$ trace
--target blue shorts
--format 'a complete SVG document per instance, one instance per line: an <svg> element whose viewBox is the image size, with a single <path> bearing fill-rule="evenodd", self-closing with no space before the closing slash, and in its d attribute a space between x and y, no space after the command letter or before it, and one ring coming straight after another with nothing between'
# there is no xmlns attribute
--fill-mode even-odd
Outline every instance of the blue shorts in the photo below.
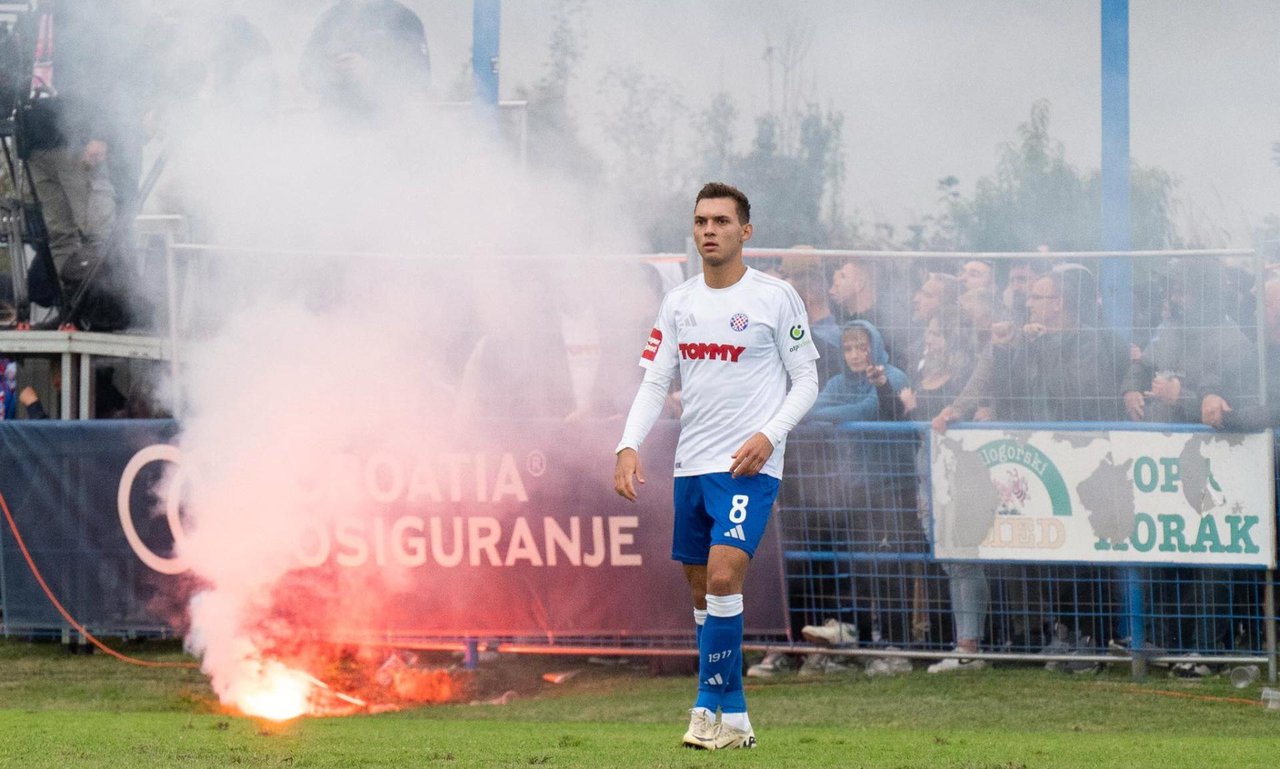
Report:
<svg viewBox="0 0 1280 769"><path fill-rule="evenodd" d="M735 478L728 472L693 476L675 477L674 482L674 526L672 559L687 565L706 565L711 545L725 545L737 548L752 556L764 534L779 487L779 479L764 474Z"/></svg>

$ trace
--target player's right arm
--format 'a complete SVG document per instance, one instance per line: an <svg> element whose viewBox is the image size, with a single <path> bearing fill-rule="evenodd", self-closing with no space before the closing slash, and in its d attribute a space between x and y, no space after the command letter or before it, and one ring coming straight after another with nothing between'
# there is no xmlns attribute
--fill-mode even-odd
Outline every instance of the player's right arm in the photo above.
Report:
<svg viewBox="0 0 1280 769"><path fill-rule="evenodd" d="M615 467L615 490L618 494L631 501L635 501L637 497L636 483L644 484L645 480L642 466L637 450L630 448L624 448L618 452Z"/></svg>
<svg viewBox="0 0 1280 769"><path fill-rule="evenodd" d="M670 386L679 364L674 326L670 321L668 301L664 302L639 363L646 371L628 415L622 438L615 451L616 455L614 482L616 493L631 501L637 498L636 482L645 483L638 449L663 411Z"/></svg>
<svg viewBox="0 0 1280 769"><path fill-rule="evenodd" d="M644 479L638 452L638 448L661 414L672 379L671 375L650 368L646 373L629 413L622 438L616 450L615 477L615 492L631 501L635 501L637 492L633 479L643 484Z"/></svg>

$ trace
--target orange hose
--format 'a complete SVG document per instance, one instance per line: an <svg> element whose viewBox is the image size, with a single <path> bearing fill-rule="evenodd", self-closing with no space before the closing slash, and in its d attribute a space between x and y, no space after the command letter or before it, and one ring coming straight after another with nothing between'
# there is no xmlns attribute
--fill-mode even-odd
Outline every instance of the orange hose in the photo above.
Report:
<svg viewBox="0 0 1280 769"><path fill-rule="evenodd" d="M17 527L16 522L3 495L0 493L0 508L2 508L10 529L31 572L49 600L63 618L70 625L94 646L109 655L124 662L145 667L198 669L198 665L194 663L148 661L129 656L108 647L92 634L82 625L74 619L58 600L44 579L33 560Z"/></svg>
<svg viewBox="0 0 1280 769"><path fill-rule="evenodd" d="M1126 687L1127 692L1138 694L1151 694L1169 697L1211 702L1225 702L1255 706L1261 706L1264 704L1259 700L1248 699L1244 698L1197 694L1193 693L1154 689L1145 689L1134 686Z"/></svg>

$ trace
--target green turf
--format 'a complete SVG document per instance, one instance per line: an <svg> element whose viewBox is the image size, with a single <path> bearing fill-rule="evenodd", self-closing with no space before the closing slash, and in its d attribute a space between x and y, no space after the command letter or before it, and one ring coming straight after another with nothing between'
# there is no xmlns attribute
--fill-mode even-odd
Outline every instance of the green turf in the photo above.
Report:
<svg viewBox="0 0 1280 769"><path fill-rule="evenodd" d="M1258 686L1238 692L1220 678L1184 682L1158 674L1135 686L1120 669L1099 675L1073 676L1026 667L930 676L921 671L902 677L869 679L853 673L802 682L793 676L748 685L752 716L762 746L757 750L709 754L676 748L693 684L687 677L652 677L641 667L593 667L580 660L528 658L500 662L478 676L476 688L513 686L520 694L507 704L457 704L343 718L304 719L277 727L222 712L202 676L193 671L141 669L99 655L73 656L56 646L0 642L0 767L531 767L693 767L731 765L770 767L1028 767L1272 767L1280 763L1280 713L1228 698L1258 699ZM542 671L581 668L582 672L560 686L543 683ZM154 659L181 659L173 650L142 649L142 655Z"/></svg>

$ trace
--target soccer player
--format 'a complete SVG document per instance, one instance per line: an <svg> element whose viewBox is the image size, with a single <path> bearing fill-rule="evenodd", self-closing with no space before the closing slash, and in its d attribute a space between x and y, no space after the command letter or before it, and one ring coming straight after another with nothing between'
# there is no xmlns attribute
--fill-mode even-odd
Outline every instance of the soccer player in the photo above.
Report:
<svg viewBox="0 0 1280 769"><path fill-rule="evenodd" d="M616 454L615 491L632 502L645 478L637 451L659 415L675 372L680 371L683 407L675 462L673 559L682 564L692 595L700 658L698 694L682 744L697 749L752 748L757 744L748 716L742 683L743 587L748 565L763 535L779 487L786 436L812 405L817 395L816 352L801 299L790 284L744 265L742 248L752 234L749 201L741 191L719 182L703 186L695 202L693 232L704 270L666 295L640 362L647 371L632 406Z"/></svg>

